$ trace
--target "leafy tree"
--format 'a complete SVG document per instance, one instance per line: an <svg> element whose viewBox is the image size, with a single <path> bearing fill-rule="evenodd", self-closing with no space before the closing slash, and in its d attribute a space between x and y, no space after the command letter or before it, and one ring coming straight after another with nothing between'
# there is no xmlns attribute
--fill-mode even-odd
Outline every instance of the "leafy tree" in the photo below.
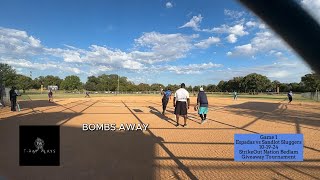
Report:
<svg viewBox="0 0 320 180"><path fill-rule="evenodd" d="M68 76L62 81L61 86L61 88L67 90L80 90L82 88L82 84L79 77L74 75L70 75L72 76Z"/></svg>
<svg viewBox="0 0 320 180"><path fill-rule="evenodd" d="M150 88L149 84L141 83L137 86L137 89L140 91L146 91L150 90Z"/></svg>
<svg viewBox="0 0 320 180"><path fill-rule="evenodd" d="M7 64L0 63L0 84L3 84L8 87L16 85L15 84L16 74L17 76L16 72L12 67Z"/></svg>
<svg viewBox="0 0 320 180"><path fill-rule="evenodd" d="M18 89L22 89L25 94L25 90L30 90L28 89L32 88L32 84L33 82L31 78L23 75L18 74L16 77L16 88Z"/></svg>
<svg viewBox="0 0 320 180"><path fill-rule="evenodd" d="M168 85L166 88L170 88L172 92L173 91L174 92L180 88L180 85L174 84L175 85L169 84Z"/></svg>
<svg viewBox="0 0 320 180"><path fill-rule="evenodd" d="M96 91L97 89L97 84L96 84L92 82L86 82L84 86L84 89L90 91Z"/></svg>
<svg viewBox="0 0 320 180"><path fill-rule="evenodd" d="M290 83L289 86L290 86L292 91L295 92L303 92L303 91L302 87L300 83Z"/></svg>
<svg viewBox="0 0 320 180"><path fill-rule="evenodd" d="M99 76L97 77L99 78L92 77L92 81L97 83L97 89L100 91L109 91L111 89L113 91L115 91L117 86L115 83L115 80L112 81L114 81L111 85L111 79L109 75L103 74Z"/></svg>
<svg viewBox="0 0 320 180"><path fill-rule="evenodd" d="M209 92L215 92L219 91L217 86L213 84L208 84L206 90Z"/></svg>
<svg viewBox="0 0 320 180"><path fill-rule="evenodd" d="M279 87L281 83L279 81L275 80L274 81L273 80L271 84L271 88L275 93L277 91L277 87Z"/></svg>
<svg viewBox="0 0 320 180"><path fill-rule="evenodd" d="M40 77L36 78L32 81L32 87L30 88L36 89L40 89L41 88L41 84L42 84L39 78Z"/></svg>
<svg viewBox="0 0 320 180"><path fill-rule="evenodd" d="M191 85L186 88L186 89L188 92L192 92L193 88Z"/></svg>
<svg viewBox="0 0 320 180"><path fill-rule="evenodd" d="M44 77L44 81L43 84L45 88L48 88L48 86L53 86L51 85L55 86L58 86L60 89L61 83L63 80L61 79L57 76L47 75L48 76Z"/></svg>
<svg viewBox="0 0 320 180"><path fill-rule="evenodd" d="M253 93L261 91L265 91L266 89L271 87L271 82L267 77L256 73L253 73L248 75L243 78L243 82L245 85L245 89L248 90L255 92Z"/></svg>
<svg viewBox="0 0 320 180"><path fill-rule="evenodd" d="M320 76L314 73L310 74L306 74L305 76L301 77L301 81L302 85L303 86L305 91L315 91L320 89Z"/></svg>
<svg viewBox="0 0 320 180"><path fill-rule="evenodd" d="M157 83L152 84L150 86L150 90L153 91L158 91L162 88L164 88L164 85Z"/></svg>
<svg viewBox="0 0 320 180"><path fill-rule="evenodd" d="M228 83L222 80L218 83L218 85L217 86L220 92L222 92L226 91L226 85Z"/></svg>
<svg viewBox="0 0 320 180"><path fill-rule="evenodd" d="M289 84L287 83L281 83L279 86L280 93L281 92L287 92L291 90L291 88Z"/></svg>
<svg viewBox="0 0 320 180"><path fill-rule="evenodd" d="M200 88L200 86L196 85L198 86L194 86L193 89L194 92L199 92Z"/></svg>

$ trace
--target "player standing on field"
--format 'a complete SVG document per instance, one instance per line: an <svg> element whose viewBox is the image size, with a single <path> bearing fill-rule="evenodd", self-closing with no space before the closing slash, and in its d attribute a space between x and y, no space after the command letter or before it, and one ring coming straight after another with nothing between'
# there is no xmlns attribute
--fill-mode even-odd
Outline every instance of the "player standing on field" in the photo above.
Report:
<svg viewBox="0 0 320 180"><path fill-rule="evenodd" d="M202 125L205 121L206 123L206 119L208 111L208 100L205 92L204 91L203 87L201 87L197 97L198 114L200 115L201 119L201 123Z"/></svg>
<svg viewBox="0 0 320 180"><path fill-rule="evenodd" d="M183 82L181 85L181 88L176 91L174 97L173 101L173 105L175 108L174 114L176 115L177 122L176 126L179 126L179 116L183 116L184 118L184 123L183 127L186 127L187 125L187 112L189 108L190 102L189 96L189 92L185 89L185 85Z"/></svg>
<svg viewBox="0 0 320 180"><path fill-rule="evenodd" d="M290 91L287 96L288 96L289 101L288 104L292 104L291 103L293 99L293 95L292 91Z"/></svg>
<svg viewBox="0 0 320 180"><path fill-rule="evenodd" d="M50 89L48 94L49 100L49 102L53 102L53 93L51 89Z"/></svg>
<svg viewBox="0 0 320 180"><path fill-rule="evenodd" d="M170 88L166 88L168 89L164 92L163 93L162 102L163 110L162 114L164 115L166 110L167 105L169 101L170 99L171 101L171 96L172 92L171 92Z"/></svg>
<svg viewBox="0 0 320 180"><path fill-rule="evenodd" d="M237 92L235 90L233 93L233 100L237 100Z"/></svg>
<svg viewBox="0 0 320 180"><path fill-rule="evenodd" d="M16 111L17 101L17 96L19 96L16 91L16 88L14 87L13 86L9 92L11 104L11 111Z"/></svg>

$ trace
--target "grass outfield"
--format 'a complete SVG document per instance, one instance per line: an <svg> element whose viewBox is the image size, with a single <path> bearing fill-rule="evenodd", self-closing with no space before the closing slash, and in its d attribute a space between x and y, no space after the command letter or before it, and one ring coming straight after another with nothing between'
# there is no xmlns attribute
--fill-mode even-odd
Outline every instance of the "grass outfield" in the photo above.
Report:
<svg viewBox="0 0 320 180"><path fill-rule="evenodd" d="M261 94L257 95L239 94L238 97L239 99L243 98L250 99L262 99L279 101L280 100L284 100L288 97L284 94L276 95L271 95ZM47 93L40 94L33 91L31 92L22 93L22 96L18 98L21 100L25 99L38 100L44 100L48 99L48 97ZM85 97L85 94L73 93L65 93L61 91L57 91L54 95L54 99L71 98L81 98ZM117 94L119 95L113 94L90 94L90 97L100 97L121 96L161 96L158 94ZM232 100L233 96L232 95L215 93L211 94L207 93L208 97L225 98L231 98ZM294 97L294 101L298 101L315 102L315 101L302 97L301 94L295 94ZM191 96L195 96L191 93L190 94Z"/></svg>

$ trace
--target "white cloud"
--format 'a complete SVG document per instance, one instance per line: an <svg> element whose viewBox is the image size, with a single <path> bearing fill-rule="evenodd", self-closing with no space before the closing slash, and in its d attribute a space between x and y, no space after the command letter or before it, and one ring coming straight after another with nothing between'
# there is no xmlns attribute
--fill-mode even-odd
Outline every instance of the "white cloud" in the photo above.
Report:
<svg viewBox="0 0 320 180"><path fill-rule="evenodd" d="M172 8L173 6L174 5L170 2L167 2L166 4L166 8Z"/></svg>
<svg viewBox="0 0 320 180"><path fill-rule="evenodd" d="M237 40L237 38L235 34L229 34L231 35L227 36L227 38L226 38L229 43L235 43Z"/></svg>
<svg viewBox="0 0 320 180"><path fill-rule="evenodd" d="M224 24L219 27L215 27L211 29L203 29L203 31L207 32L222 33L233 34L238 36L242 36L250 34L246 31L245 32L245 27L241 24L237 24L233 26L229 26L229 25Z"/></svg>
<svg viewBox="0 0 320 180"><path fill-rule="evenodd" d="M41 41L37 39L32 36L30 36L24 31L17 30L15 29L11 29L0 27L0 53L3 55L15 55L21 57L25 57L26 55L30 55L39 53L42 49L41 48Z"/></svg>
<svg viewBox="0 0 320 180"><path fill-rule="evenodd" d="M301 3L303 8L307 10L317 21L320 25L320 0L302 0Z"/></svg>
<svg viewBox="0 0 320 180"><path fill-rule="evenodd" d="M181 66L168 66L170 65L162 66L152 66L149 70L157 72L162 71L166 71L173 72L177 74L199 74L203 73L207 70L214 68L222 67L224 65L220 64L215 64L211 62L207 63L197 64L192 64Z"/></svg>
<svg viewBox="0 0 320 180"><path fill-rule="evenodd" d="M255 53L256 49L254 48L253 48L252 44L248 43L250 44L248 44L237 46L236 45L235 50L236 54L251 55Z"/></svg>
<svg viewBox="0 0 320 180"><path fill-rule="evenodd" d="M187 28L187 27L191 28L196 31L200 31L199 25L201 22L203 18L200 13L198 16L193 16L191 20L183 25L184 26L178 27L181 28Z"/></svg>
<svg viewBox="0 0 320 180"><path fill-rule="evenodd" d="M122 68L132 70L140 70L144 68L144 64L152 64L165 61L173 61L177 59L185 57L188 52L193 48L192 40L198 37L198 35L187 36L180 34L163 34L156 32L148 32L150 33L145 33L139 38L135 39L135 43L136 49L130 52L125 52L118 49L109 49L111 48L95 45L91 45L88 50L78 49L71 46L67 49L53 49L45 48L47 54L54 56L63 58L64 62L75 63L81 63L111 66L115 68ZM138 49L144 49L142 51Z"/></svg>
<svg viewBox="0 0 320 180"><path fill-rule="evenodd" d="M241 11L237 11L226 9L224 9L224 13L225 15L235 19L237 19L243 16L244 14L245 16L245 12L243 11L239 12Z"/></svg>
<svg viewBox="0 0 320 180"><path fill-rule="evenodd" d="M61 58L64 63L70 64L70 68L75 64L81 63L87 66L102 66L116 68L121 68L129 70L139 70L144 69L146 64L152 64L166 61L167 62L186 57L187 53L194 47L193 42L194 39L200 36L196 34L188 36L179 33L175 34L163 34L156 32L145 33L134 41L137 50L127 52L117 49L112 49L107 47L95 45L89 46L89 49L81 49L69 45L65 45L66 48L51 48L42 46L40 40L28 35L25 31L21 31L12 29L0 28L0 48L1 58L24 59L39 60L40 56L53 59ZM79 72L77 69L67 68L65 69L69 71ZM210 39L209 44L216 39ZM23 67L29 67L27 62ZM35 67L39 64L31 64ZM42 69L47 67L43 66Z"/></svg>
<svg viewBox="0 0 320 180"><path fill-rule="evenodd" d="M203 40L198 43L195 44L196 47L200 48L205 49L209 47L213 44L215 44L221 41L220 40L220 39L216 37L210 37L207 39Z"/></svg>
<svg viewBox="0 0 320 180"><path fill-rule="evenodd" d="M3 63L10 65L15 68L20 69L18 68L23 68L38 70L52 70L53 72L57 70L61 70L60 71L78 74L82 73L81 72L81 70L77 68L73 67L71 67L65 64L63 65L59 65L52 63L39 63L33 62L23 59L6 59L2 58L1 57L0 62Z"/></svg>
<svg viewBox="0 0 320 180"><path fill-rule="evenodd" d="M232 51L231 53L230 51L226 53L228 57L229 56L232 56Z"/></svg>
<svg viewBox="0 0 320 180"><path fill-rule="evenodd" d="M179 33L175 34L163 34L156 32L152 32L148 33L145 33L139 38L135 40L137 47L145 47L149 49L149 51L142 52L140 51L136 51L129 53L132 55L133 59L137 59L139 61L152 64L152 63L166 61L170 61L185 57L187 52L189 52L193 47L191 41L199 36L197 35L193 35L189 36L183 35Z"/></svg>
<svg viewBox="0 0 320 180"><path fill-rule="evenodd" d="M99 75L103 73L107 73L106 72L114 70L115 69L110 66L100 65L96 65L98 66L91 67L88 73L86 73L90 76L95 75Z"/></svg>
<svg viewBox="0 0 320 180"><path fill-rule="evenodd" d="M270 78L277 78L277 79L281 78L285 78L291 75L290 71L288 70L280 70L282 71L271 72L273 73L269 73L266 75Z"/></svg>
<svg viewBox="0 0 320 180"><path fill-rule="evenodd" d="M247 23L246 21L246 26L250 27L254 27L258 24L256 22L252 21L248 21Z"/></svg>
<svg viewBox="0 0 320 180"><path fill-rule="evenodd" d="M260 53L270 52L272 50L283 51L287 51L292 49L281 39L274 34L267 30L265 31L256 33L254 37L254 38L251 39L250 43L242 45L236 46L234 49L233 54L238 55L246 55L251 56Z"/></svg>
<svg viewBox="0 0 320 180"><path fill-rule="evenodd" d="M292 60L278 61L278 62L267 65L254 66L248 67L236 67L231 69L225 70L210 70L208 71L215 75L210 79L218 81L232 79L233 77L244 76L245 76L251 73L256 73L261 74L266 76L272 80L278 80L283 83L300 82L301 77L306 74L311 72L310 68L307 67L302 61L294 59L290 59ZM291 70L294 69L294 71Z"/></svg>
<svg viewBox="0 0 320 180"><path fill-rule="evenodd" d="M264 23L260 23L258 27L261 29L266 29L267 27Z"/></svg>
<svg viewBox="0 0 320 180"><path fill-rule="evenodd" d="M76 62L83 62L83 59L81 59L81 55L87 52L85 50L75 49L69 49L51 48L44 48L44 52L45 54L63 58L65 62L71 62L69 63Z"/></svg>

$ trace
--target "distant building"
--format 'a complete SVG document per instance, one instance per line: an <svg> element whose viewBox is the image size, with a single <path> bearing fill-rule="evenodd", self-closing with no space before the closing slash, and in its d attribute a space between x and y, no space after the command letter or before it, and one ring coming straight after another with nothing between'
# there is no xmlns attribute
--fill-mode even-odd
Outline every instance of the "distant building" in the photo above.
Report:
<svg viewBox="0 0 320 180"><path fill-rule="evenodd" d="M48 86L48 90L53 90L54 91L58 90L58 86L50 85L52 86Z"/></svg>

